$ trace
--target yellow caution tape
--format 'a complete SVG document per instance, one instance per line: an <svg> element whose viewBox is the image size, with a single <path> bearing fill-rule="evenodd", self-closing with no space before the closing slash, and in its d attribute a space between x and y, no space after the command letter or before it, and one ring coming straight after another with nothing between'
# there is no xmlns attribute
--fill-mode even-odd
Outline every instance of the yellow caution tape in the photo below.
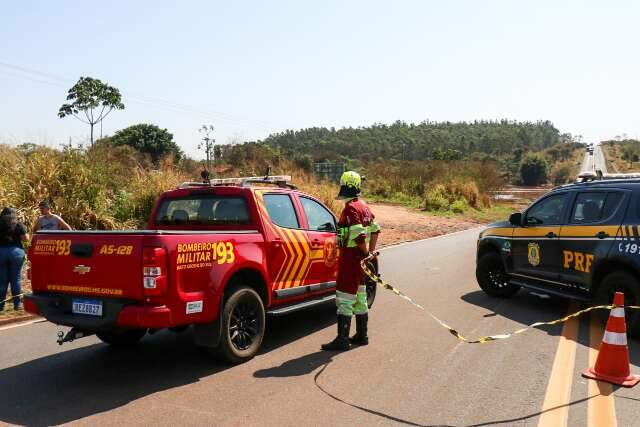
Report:
<svg viewBox="0 0 640 427"><path fill-rule="evenodd" d="M1 304L3 304L12 300L16 297L21 298L26 293L23 293L13 296L10 297L1 302L0 303Z"/></svg>
<svg viewBox="0 0 640 427"><path fill-rule="evenodd" d="M510 333L485 336L472 340L466 338L456 330L448 325L422 306L414 301L400 290L383 280L379 275L372 272L369 267L368 262L380 254L377 252L371 254L361 261L361 267L367 276L376 283L400 297L406 300L416 307L425 312L439 324L460 341L470 344L483 343L499 340L503 340L537 327L545 325L553 325L565 322L570 319L574 318L591 311L599 309L611 309L619 307L613 304L609 305L602 305L589 307L556 320L545 322L538 322L534 323ZM640 306L624 306L625 309L640 309Z"/></svg>

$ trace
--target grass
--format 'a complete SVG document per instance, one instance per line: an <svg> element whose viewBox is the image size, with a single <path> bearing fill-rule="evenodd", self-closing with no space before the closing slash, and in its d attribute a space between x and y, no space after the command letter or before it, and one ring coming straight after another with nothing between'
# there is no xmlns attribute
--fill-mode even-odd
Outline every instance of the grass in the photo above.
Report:
<svg viewBox="0 0 640 427"><path fill-rule="evenodd" d="M621 173L638 172L640 169L638 162L630 162L624 159L623 158L623 148L622 144L616 143L612 144L608 143L601 144L608 171L614 173Z"/></svg>
<svg viewBox="0 0 640 427"><path fill-rule="evenodd" d="M477 208L468 208L460 213L453 212L449 210L445 211L427 211L422 208L421 212L428 215L447 218L457 218L474 222L485 223L490 223L508 219L511 213L518 212L519 209L508 203L494 203L491 207L475 209Z"/></svg>
<svg viewBox="0 0 640 427"><path fill-rule="evenodd" d="M471 209L461 214L465 217L478 222L483 222L490 223L508 219L511 214L518 211L512 204L502 203L495 203L492 207L477 210L475 209Z"/></svg>
<svg viewBox="0 0 640 427"><path fill-rule="evenodd" d="M409 196L402 193L397 193L393 196L389 197L385 197L373 194L366 194L365 196L368 201L376 203L383 203L395 205L399 205L414 209L418 209L422 208L424 204L424 200L422 198L415 196Z"/></svg>

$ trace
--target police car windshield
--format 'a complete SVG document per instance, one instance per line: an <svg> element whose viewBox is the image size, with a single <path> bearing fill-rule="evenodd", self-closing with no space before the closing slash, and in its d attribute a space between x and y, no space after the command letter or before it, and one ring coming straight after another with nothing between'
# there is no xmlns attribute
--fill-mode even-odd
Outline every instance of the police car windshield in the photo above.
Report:
<svg viewBox="0 0 640 427"><path fill-rule="evenodd" d="M193 196L181 197L163 200L156 216L156 223L160 225L246 225L251 224L251 219L248 207L246 201L243 197L226 197L210 195L197 195Z"/></svg>

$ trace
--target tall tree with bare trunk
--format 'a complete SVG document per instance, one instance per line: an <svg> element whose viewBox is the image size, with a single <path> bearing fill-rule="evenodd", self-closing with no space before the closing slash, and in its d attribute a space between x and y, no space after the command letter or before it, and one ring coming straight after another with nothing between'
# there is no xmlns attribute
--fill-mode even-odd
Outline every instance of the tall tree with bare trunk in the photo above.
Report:
<svg viewBox="0 0 640 427"><path fill-rule="evenodd" d="M94 126L104 120L111 111L116 110L121 110L125 108L122 102L120 91L116 88L108 85L100 80L89 77L80 77L79 81L68 91L67 100L71 103L66 103L61 106L58 113L59 118L63 118L70 115L82 122L90 125L91 131L91 145L93 145L94 139Z"/></svg>

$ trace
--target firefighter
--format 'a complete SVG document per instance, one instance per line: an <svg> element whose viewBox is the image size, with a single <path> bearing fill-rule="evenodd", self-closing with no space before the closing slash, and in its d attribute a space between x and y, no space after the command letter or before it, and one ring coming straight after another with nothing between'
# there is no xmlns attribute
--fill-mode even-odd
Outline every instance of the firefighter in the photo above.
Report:
<svg viewBox="0 0 640 427"><path fill-rule="evenodd" d="M361 191L362 178L356 172L348 171L341 176L338 200L345 200L345 206L340 216L338 227L338 244L340 251L338 265L336 297L338 334L334 340L327 344L322 345L322 350L348 350L351 344L358 345L368 345L367 327L368 319L368 311L365 276L360 263L369 253L375 250L380 229L374 219L374 215L366 204L358 198ZM352 314L356 316L356 334L349 339L349 334Z"/></svg>

